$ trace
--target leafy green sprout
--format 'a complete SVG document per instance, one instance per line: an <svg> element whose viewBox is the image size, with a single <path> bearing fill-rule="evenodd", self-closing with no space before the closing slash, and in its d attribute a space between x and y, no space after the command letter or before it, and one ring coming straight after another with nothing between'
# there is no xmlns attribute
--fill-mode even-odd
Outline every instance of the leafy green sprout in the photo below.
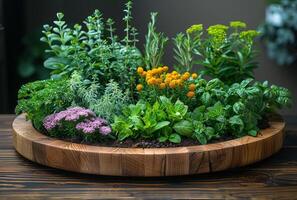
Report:
<svg viewBox="0 0 297 200"><path fill-rule="evenodd" d="M165 48L166 43L168 42L168 38L163 34L165 33L157 32L156 29L156 21L157 13L151 13L151 20L148 25L148 32L145 38L146 38L145 49L144 61L146 66L146 69L151 69L155 67L161 66L162 62L162 58L164 54Z"/></svg>

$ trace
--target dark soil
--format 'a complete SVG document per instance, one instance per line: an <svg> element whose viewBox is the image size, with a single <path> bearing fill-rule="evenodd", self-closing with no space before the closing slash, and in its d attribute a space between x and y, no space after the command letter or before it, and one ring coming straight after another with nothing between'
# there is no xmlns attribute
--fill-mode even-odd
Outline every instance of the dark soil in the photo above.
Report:
<svg viewBox="0 0 297 200"><path fill-rule="evenodd" d="M69 142L85 144L96 146L109 147L131 148L163 148L176 147L180 147L191 146L200 145L200 143L196 140L185 138L184 138L181 143L177 144L169 142L164 142L162 143L157 140L146 140L140 139L136 140L128 139L124 141L115 141L109 140L104 142L98 143L93 143L83 142L77 139L63 139ZM260 129L264 129L270 127L268 118L271 118L268 116L264 116L260 122L259 120L258 126ZM232 136L224 136L218 139L215 139L209 142L210 144L212 143L216 143L231 140L236 138Z"/></svg>

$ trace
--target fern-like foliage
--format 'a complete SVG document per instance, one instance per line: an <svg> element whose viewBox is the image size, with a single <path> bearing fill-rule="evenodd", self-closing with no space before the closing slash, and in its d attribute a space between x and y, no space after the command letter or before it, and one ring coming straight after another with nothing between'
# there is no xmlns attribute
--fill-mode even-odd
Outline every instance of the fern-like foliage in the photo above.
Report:
<svg viewBox="0 0 297 200"><path fill-rule="evenodd" d="M82 77L79 73L75 72L72 76L70 80L70 87L75 95L75 99L73 105L85 107L89 108L93 111L99 116L111 122L113 121L114 115L120 114L123 107L130 102L130 99L128 90L125 92L121 89L118 83L112 80L107 84L104 89L97 81L90 83L84 83Z"/></svg>

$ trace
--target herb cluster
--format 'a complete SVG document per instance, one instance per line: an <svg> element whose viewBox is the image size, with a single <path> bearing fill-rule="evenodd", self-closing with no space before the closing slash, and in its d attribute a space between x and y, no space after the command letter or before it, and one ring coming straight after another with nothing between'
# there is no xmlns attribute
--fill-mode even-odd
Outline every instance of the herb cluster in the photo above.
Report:
<svg viewBox="0 0 297 200"><path fill-rule="evenodd" d="M162 96L152 105L147 102L139 101L136 105L130 104L124 111L124 116L116 117L114 123L112 124L113 130L117 133L120 140L128 138L158 139L163 142L168 140L172 142L179 143L182 137L187 138L197 139L202 145L213 139L225 136L241 137L247 134L252 136L256 136L259 130L258 123L266 113L290 104L290 94L287 89L275 86L269 86L267 81L263 83L257 82L253 83L253 79L247 79L239 83L234 83L230 87L218 79L213 79L208 81L199 77L196 81L196 89L195 93L196 97L195 108L191 110L190 108L178 99L174 104L168 97Z"/></svg>
<svg viewBox="0 0 297 200"><path fill-rule="evenodd" d="M164 33L157 32L156 21L157 13L152 13L145 42L143 55L136 47L138 32L132 25L132 1L127 1L124 12L125 37L120 39L115 35L114 21L110 19L104 20L101 13L97 10L84 21L84 25L75 24L71 29L63 19L63 14L59 12L53 26L45 25L41 40L49 45L47 52L49 57L44 63L45 68L51 69L52 79L25 84L20 90L18 95L19 101L16 110L17 114L26 113L36 129L53 137L99 143L108 140L158 140L162 142L180 143L185 138L205 144L214 139L220 138L241 137L245 135L257 136L259 129L258 123L268 114L291 104L291 95L287 89L253 80L253 70L257 65L255 59L254 39L259 33L253 30L245 30L246 24L239 21L232 21L229 26L221 25L216 25L208 27L206 32L201 24L193 25L184 33L180 33L173 39L176 64L174 72L167 66L162 64L162 58L165 52L165 46L169 40ZM201 70L195 71L196 66L202 66ZM211 79L206 79L203 75L208 75Z"/></svg>
<svg viewBox="0 0 297 200"><path fill-rule="evenodd" d="M94 14L88 17L82 24L75 24L74 27L69 27L64 20L64 16L61 12L57 14L57 19L52 26L48 25L44 25L44 36L40 39L49 45L49 49L45 51L51 56L43 63L45 67L52 70L52 78L69 77L75 71L79 71L83 76L84 80L91 81L96 78L102 86L107 84L111 79L119 83L122 88L134 88L133 81L136 69L142 62L142 57L140 51L136 48L137 34L136 29L131 24L132 17L131 12L132 3L128 2L126 5L124 21L126 25L125 31L126 35L124 39L120 41L115 33L114 22L112 19L103 20L102 14L99 10L95 10Z"/></svg>

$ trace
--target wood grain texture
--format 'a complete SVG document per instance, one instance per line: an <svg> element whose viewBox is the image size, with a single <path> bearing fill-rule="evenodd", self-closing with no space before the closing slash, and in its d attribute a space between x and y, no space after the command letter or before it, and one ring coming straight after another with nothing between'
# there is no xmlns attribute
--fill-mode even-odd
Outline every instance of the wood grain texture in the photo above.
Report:
<svg viewBox="0 0 297 200"><path fill-rule="evenodd" d="M44 199L273 199L280 200L284 199L291 200L297 199L297 118L286 126L286 135L284 145L280 152L269 158L255 164L222 172L185 176L161 177L154 178L138 177L128 177L98 176L69 172L40 165L25 159L16 152L12 144L12 132L11 125L15 116L11 115L0 115L0 199L37 199L35 200Z"/></svg>
<svg viewBox="0 0 297 200"><path fill-rule="evenodd" d="M241 138L219 143L205 145L171 148L153 148L149 149L137 148L125 148L103 147L72 143L50 138L36 131L30 122L25 120L25 115L20 115L13 121L13 138L15 149L26 158L40 164L60 169L71 171L91 174L121 176L140 176L144 177L165 176L172 176L196 174L221 171L254 163L270 156L279 150L283 145L284 122L278 119L270 122L271 127L262 131L258 137L254 137L246 136Z"/></svg>

